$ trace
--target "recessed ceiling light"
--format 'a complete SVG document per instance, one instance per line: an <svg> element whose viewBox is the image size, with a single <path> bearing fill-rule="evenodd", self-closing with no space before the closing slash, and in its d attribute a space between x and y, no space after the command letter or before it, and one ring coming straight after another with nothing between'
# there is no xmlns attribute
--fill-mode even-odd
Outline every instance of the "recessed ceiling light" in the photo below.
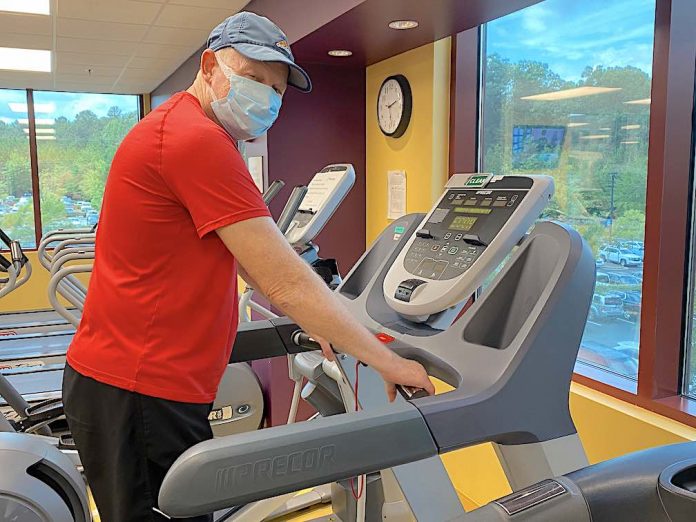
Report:
<svg viewBox="0 0 696 522"><path fill-rule="evenodd" d="M643 99L638 99L625 102L623 103L625 104L638 105L650 105L651 101L651 98L645 98Z"/></svg>
<svg viewBox="0 0 696 522"><path fill-rule="evenodd" d="M567 124L568 129L569 128L586 126L590 124L586 122L571 122Z"/></svg>
<svg viewBox="0 0 696 522"><path fill-rule="evenodd" d="M0 0L0 11L4 11L18 13L32 14L49 15L50 13L50 4L49 0Z"/></svg>
<svg viewBox="0 0 696 522"><path fill-rule="evenodd" d="M627 125L621 126L621 129L626 130L635 130L640 128L641 126L638 124L631 124Z"/></svg>
<svg viewBox="0 0 696 522"><path fill-rule="evenodd" d="M602 127L604 128L600 128L597 130L604 131L609 131L612 129L608 127Z"/></svg>
<svg viewBox="0 0 696 522"><path fill-rule="evenodd" d="M594 134L596 135L591 135L581 136L580 139L587 140L605 139L610 138L610 135L606 134Z"/></svg>
<svg viewBox="0 0 696 522"><path fill-rule="evenodd" d="M329 52L328 50L328 55L335 57L348 57L353 55L353 52L349 50L330 50Z"/></svg>
<svg viewBox="0 0 696 522"><path fill-rule="evenodd" d="M389 27L393 29L400 30L405 30L417 28L419 24L416 20L396 20L389 23Z"/></svg>
<svg viewBox="0 0 696 522"><path fill-rule="evenodd" d="M56 140L56 137L51 135L37 135L36 138L38 140Z"/></svg>
<svg viewBox="0 0 696 522"><path fill-rule="evenodd" d="M40 118L36 118L35 121L36 125L54 125L55 123L55 119L49 118L44 119ZM25 119L21 119L21 118L17 120L20 125L27 125L29 124L28 119L24 118Z"/></svg>
<svg viewBox="0 0 696 522"><path fill-rule="evenodd" d="M636 140L630 140L628 141L621 141L621 144L637 144L640 142Z"/></svg>
<svg viewBox="0 0 696 522"><path fill-rule="evenodd" d="M35 113L54 113L56 108L53 102L41 104L42 103L34 103L34 109ZM26 114L28 111L28 107L26 103L8 102L8 105L11 111L18 113Z"/></svg>
<svg viewBox="0 0 696 522"><path fill-rule="evenodd" d="M37 72L51 72L51 50L45 50L24 49L0 47L0 70L28 71Z"/></svg>
<svg viewBox="0 0 696 522"><path fill-rule="evenodd" d="M585 87L581 87L556 91L521 97L522 100L553 101L568 99L587 96L618 91L622 90L619 88L586 86Z"/></svg>

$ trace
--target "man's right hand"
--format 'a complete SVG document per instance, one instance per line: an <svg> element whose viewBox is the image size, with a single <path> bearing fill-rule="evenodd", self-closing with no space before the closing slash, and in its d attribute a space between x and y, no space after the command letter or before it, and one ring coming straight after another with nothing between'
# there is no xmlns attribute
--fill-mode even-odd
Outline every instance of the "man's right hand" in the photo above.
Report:
<svg viewBox="0 0 696 522"><path fill-rule="evenodd" d="M381 375L385 382L385 389L390 402L395 400L397 393L396 385L422 389L426 391L429 395L434 395L435 388L423 366L417 362L394 355L393 360L386 364L381 368L377 369Z"/></svg>

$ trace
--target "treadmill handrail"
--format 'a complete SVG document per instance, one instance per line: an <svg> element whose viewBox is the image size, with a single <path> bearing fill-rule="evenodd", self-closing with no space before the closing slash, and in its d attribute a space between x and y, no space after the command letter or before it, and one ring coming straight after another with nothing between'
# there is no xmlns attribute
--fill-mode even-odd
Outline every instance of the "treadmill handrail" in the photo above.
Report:
<svg viewBox="0 0 696 522"><path fill-rule="evenodd" d="M288 424L207 441L190 448L177 459L165 477L159 493L159 508L165 513L176 518L207 514L219 509L239 505L359 475L434 456L438 453L437 448L421 415L411 404L402 401L387 407L317 419L307 423Z"/></svg>

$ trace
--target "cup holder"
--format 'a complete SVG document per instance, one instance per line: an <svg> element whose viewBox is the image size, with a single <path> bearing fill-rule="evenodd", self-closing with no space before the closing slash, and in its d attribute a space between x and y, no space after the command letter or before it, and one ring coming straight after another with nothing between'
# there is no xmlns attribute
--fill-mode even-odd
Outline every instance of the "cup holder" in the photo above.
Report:
<svg viewBox="0 0 696 522"><path fill-rule="evenodd" d="M658 490L664 507L673 522L684 522L696 520L696 458L678 462L664 469L658 479Z"/></svg>

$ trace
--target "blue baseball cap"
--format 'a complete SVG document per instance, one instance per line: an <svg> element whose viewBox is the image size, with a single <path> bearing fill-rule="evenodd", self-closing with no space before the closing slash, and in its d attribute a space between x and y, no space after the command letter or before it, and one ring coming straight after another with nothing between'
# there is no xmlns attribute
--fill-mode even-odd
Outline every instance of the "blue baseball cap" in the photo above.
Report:
<svg viewBox="0 0 696 522"><path fill-rule="evenodd" d="M312 88L311 80L306 72L296 64L286 36L279 27L267 18L250 12L240 12L229 17L212 30L207 41L207 48L216 51L226 48L233 48L248 58L266 62L279 62L287 64L289 68L288 84L303 92L310 92Z"/></svg>

